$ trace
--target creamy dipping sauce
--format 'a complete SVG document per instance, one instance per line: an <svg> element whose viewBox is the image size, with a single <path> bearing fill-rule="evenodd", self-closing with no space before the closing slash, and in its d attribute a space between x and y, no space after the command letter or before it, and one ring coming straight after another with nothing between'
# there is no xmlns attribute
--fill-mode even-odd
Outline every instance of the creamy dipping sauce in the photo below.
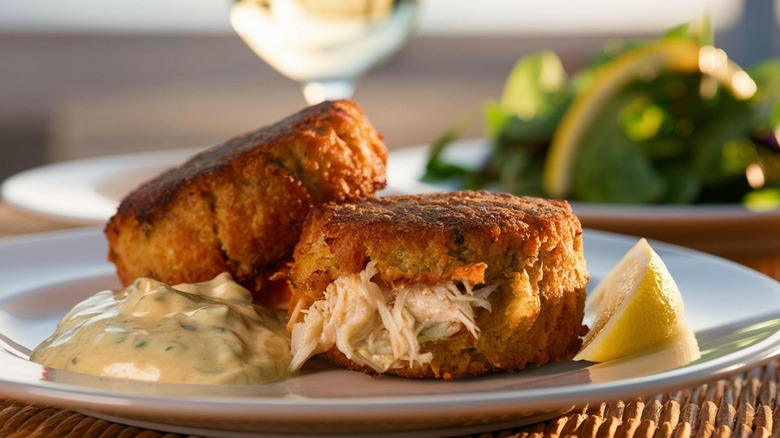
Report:
<svg viewBox="0 0 780 438"><path fill-rule="evenodd" d="M288 377L291 358L289 336L285 328L284 315L252 304L251 293L233 281L228 273L223 273L208 282L172 286L147 278L141 278L119 292L103 291L76 305L62 320L53 334L33 351L30 360L54 368L102 376L154 381L206 384L250 384L267 383Z"/></svg>

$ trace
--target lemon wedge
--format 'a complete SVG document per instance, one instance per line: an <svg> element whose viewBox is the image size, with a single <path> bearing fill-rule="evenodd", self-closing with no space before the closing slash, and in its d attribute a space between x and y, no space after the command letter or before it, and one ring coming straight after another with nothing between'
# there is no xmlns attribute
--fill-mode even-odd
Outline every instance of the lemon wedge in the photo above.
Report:
<svg viewBox="0 0 780 438"><path fill-rule="evenodd" d="M569 193L573 178L573 170L578 149L583 137L603 106L627 85L635 80L652 78L663 72L693 73L698 71L704 73L716 83L722 84L738 98L747 99L755 93L756 85L748 75L736 64L728 59L725 51L709 46L703 46L692 40L679 38L659 40L622 54L601 68L591 82L574 100L564 114L552 137L549 151L543 168L543 187L549 196L556 198L565 198Z"/></svg>
<svg viewBox="0 0 780 438"><path fill-rule="evenodd" d="M587 311L596 315L593 326L585 338L581 349L573 359L601 362L627 356L662 345L681 350L685 357L698 358L698 348L695 338L685 323L683 299L671 275L662 260L645 239L641 239L621 260L594 290L588 300Z"/></svg>

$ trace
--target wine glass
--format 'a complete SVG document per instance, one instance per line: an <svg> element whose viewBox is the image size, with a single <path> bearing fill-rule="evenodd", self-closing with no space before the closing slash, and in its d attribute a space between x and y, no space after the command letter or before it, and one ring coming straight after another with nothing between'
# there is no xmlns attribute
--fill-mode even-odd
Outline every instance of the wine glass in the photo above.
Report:
<svg viewBox="0 0 780 438"><path fill-rule="evenodd" d="M305 100L311 105L326 100L351 97L354 91L354 83L363 74L398 51L408 39L415 25L418 3L414 0L237 0L232 7L231 16L232 26L252 50L280 73L301 83Z"/></svg>

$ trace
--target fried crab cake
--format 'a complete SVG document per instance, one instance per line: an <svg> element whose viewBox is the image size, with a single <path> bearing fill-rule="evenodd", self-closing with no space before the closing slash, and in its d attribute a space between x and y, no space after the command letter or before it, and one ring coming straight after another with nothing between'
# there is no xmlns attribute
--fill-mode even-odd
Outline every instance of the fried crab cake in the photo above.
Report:
<svg viewBox="0 0 780 438"><path fill-rule="evenodd" d="M571 357L579 347L588 274L583 254L581 225L566 202L491 193L464 191L411 196L393 196L340 205L328 204L310 213L295 251L290 277L293 288L288 327L292 334L294 370L315 354L322 354L338 365L372 374L388 373L406 377L450 379L463 376L513 370Z"/></svg>
<svg viewBox="0 0 780 438"><path fill-rule="evenodd" d="M120 281L126 285L140 277L150 277L169 284L189 283L207 280L226 270L241 284L254 292L258 302L275 306L288 298L274 290L274 283L286 284L285 270L309 209L314 205L364 199L385 186L385 168L387 152L381 137L368 121L357 104L347 99L313 106L275 124L232 139L222 145L201 152L179 167L167 171L136 189L125 198L105 228L109 246L108 259L115 264Z"/></svg>

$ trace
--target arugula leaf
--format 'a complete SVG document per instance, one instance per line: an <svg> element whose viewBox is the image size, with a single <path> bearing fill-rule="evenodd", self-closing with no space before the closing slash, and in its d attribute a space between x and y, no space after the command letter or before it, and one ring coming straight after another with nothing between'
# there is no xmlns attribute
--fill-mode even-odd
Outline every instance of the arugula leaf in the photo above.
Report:
<svg viewBox="0 0 780 438"><path fill-rule="evenodd" d="M584 136L575 167L572 192L578 200L589 202L608 203L653 203L661 200L666 190L666 184L663 177L653 167L651 162L636 142L631 141L620 129L615 129L615 121L622 110L636 96L632 95L624 95L606 105Z"/></svg>
<svg viewBox="0 0 780 438"><path fill-rule="evenodd" d="M447 162L441 157L445 149L452 141L456 140L472 125L473 116L467 116L457 122L438 137L432 144L431 150L424 175L421 178L422 181L429 182L439 181L455 177L465 177L470 175L473 171L469 169Z"/></svg>
<svg viewBox="0 0 780 438"><path fill-rule="evenodd" d="M502 190L517 194L528 195L542 195L541 185L543 161L551 137L571 99L571 95L566 84L567 75L558 56L549 50L525 56L518 61L509 76L500 102L488 102L483 106L486 122L486 129L492 140L494 149L491 158L482 175L482 180L496 180Z"/></svg>
<svg viewBox="0 0 780 438"><path fill-rule="evenodd" d="M780 128L780 98L774 100L774 102L771 106L771 111L769 119L771 131L773 134L778 131L778 128ZM777 141L777 139L774 140Z"/></svg>
<svg viewBox="0 0 780 438"><path fill-rule="evenodd" d="M689 37L691 33L691 23L684 23L671 28L665 32L661 38L663 39L676 38L682 38Z"/></svg>
<svg viewBox="0 0 780 438"><path fill-rule="evenodd" d="M704 14L698 21L691 23L685 23L674 27L665 32L661 37L661 39L666 39L683 38L692 39L697 42L702 46L710 45L714 45L714 32L709 14Z"/></svg>
<svg viewBox="0 0 780 438"><path fill-rule="evenodd" d="M754 211L766 211L780 208L780 188L766 188L764 189L752 191L746 194L742 201L747 208Z"/></svg>
<svg viewBox="0 0 780 438"><path fill-rule="evenodd" d="M569 88L572 95L576 95L582 92L590 83L595 77L600 69L605 65L611 62L616 58L628 52L648 44L646 40L630 40L614 39L608 41L597 51L591 56L587 65L578 72L572 76L569 82Z"/></svg>
<svg viewBox="0 0 780 438"><path fill-rule="evenodd" d="M501 189L508 192L525 195L542 195L541 185L543 164L551 135L557 125L557 120L543 119L521 120L515 117L509 117L506 121L505 128L501 134L493 140L493 153L483 173L483 179L497 181Z"/></svg>
<svg viewBox="0 0 780 438"><path fill-rule="evenodd" d="M749 164L757 160L756 147L749 141L750 129L750 114L742 114L726 114L720 117L715 117L708 123L700 125L696 133L691 140L692 150L691 166L704 185L711 186L720 186L736 178L744 178L745 170Z"/></svg>
<svg viewBox="0 0 780 438"><path fill-rule="evenodd" d="M453 178L461 178L467 187L476 188L484 186L485 180L497 179L506 190L522 194L539 193L541 174L529 179L524 177L532 162L534 167L540 169L544 151L539 148L545 148L571 98L566 88L566 74L558 57L554 52L545 51L526 56L518 61L509 76L500 102L490 101L483 106L487 134L493 139L494 151L486 168L478 172L446 161L442 158L443 151L469 127L462 121L449 128L433 142L431 153L422 180L430 182Z"/></svg>
<svg viewBox="0 0 780 438"><path fill-rule="evenodd" d="M498 102L492 100L484 103L482 110L485 120L485 129L490 139L498 138L501 134L505 125L510 117L502 108Z"/></svg>
<svg viewBox="0 0 780 438"><path fill-rule="evenodd" d="M664 177L667 184L667 189L664 197L663 202L671 204L686 204L693 203L701 193L702 187L701 181L686 163L679 163L675 162L664 168Z"/></svg>
<svg viewBox="0 0 780 438"><path fill-rule="evenodd" d="M748 71L749 76L753 79L757 87L756 93L751 98L754 104L760 104L767 101L773 101L780 93L780 60L776 59L772 59L760 63L756 65Z"/></svg>
<svg viewBox="0 0 780 438"><path fill-rule="evenodd" d="M566 101L565 90L567 76L559 57L553 51L542 51L522 58L517 62L507 78L499 106L506 114L515 116L520 119L527 120L539 117L543 118L557 112L562 103Z"/></svg>
<svg viewBox="0 0 780 438"><path fill-rule="evenodd" d="M522 144L547 144L558 124L562 115L562 112L543 118L537 118L525 120L510 116L505 119L500 133L493 138L500 142L512 146L518 146Z"/></svg>
<svg viewBox="0 0 780 438"><path fill-rule="evenodd" d="M756 91L750 100L753 108L753 130L760 143L764 144L780 153L780 146L774 133L780 128L780 93L780 60L768 60L756 65L748 72L750 76L756 83Z"/></svg>

